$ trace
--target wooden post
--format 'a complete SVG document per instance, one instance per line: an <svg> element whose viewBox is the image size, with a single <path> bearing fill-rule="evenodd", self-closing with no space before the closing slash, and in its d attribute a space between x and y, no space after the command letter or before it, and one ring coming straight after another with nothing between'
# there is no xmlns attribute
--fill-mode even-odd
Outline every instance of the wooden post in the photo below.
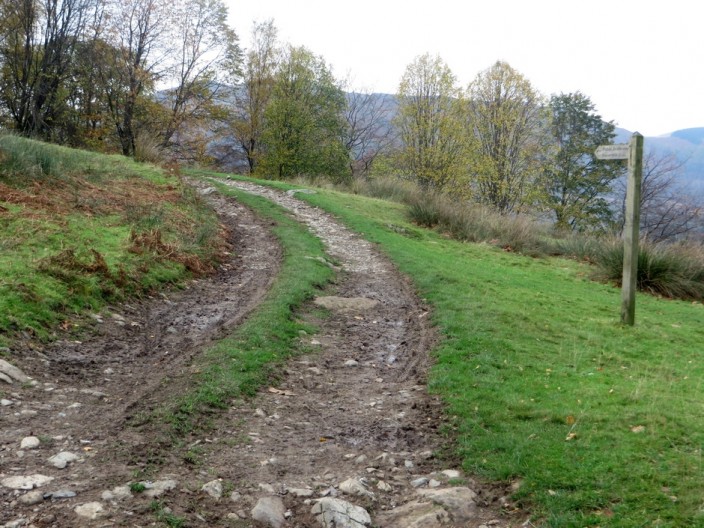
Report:
<svg viewBox="0 0 704 528"><path fill-rule="evenodd" d="M628 180L627 186L624 234L624 253L623 264L621 320L623 324L633 326L635 321L635 298L639 251L639 233L641 188L643 157L643 136L636 131L632 136L629 143Z"/></svg>

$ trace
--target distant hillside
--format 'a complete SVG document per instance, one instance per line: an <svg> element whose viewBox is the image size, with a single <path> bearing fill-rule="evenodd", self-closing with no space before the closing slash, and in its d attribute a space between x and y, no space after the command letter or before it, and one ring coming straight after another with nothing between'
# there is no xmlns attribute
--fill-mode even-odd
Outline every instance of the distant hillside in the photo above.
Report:
<svg viewBox="0 0 704 528"><path fill-rule="evenodd" d="M653 151L659 154L673 154L686 162L682 170L681 180L695 192L704 194L704 127L678 130L667 135L654 137L645 137L644 143L646 151ZM633 132L618 127L615 142L620 143L627 143Z"/></svg>

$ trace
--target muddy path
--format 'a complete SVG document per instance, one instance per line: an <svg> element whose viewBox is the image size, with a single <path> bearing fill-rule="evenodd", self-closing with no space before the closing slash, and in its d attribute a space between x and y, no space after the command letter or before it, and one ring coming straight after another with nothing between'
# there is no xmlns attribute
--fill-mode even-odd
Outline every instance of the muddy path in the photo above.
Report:
<svg viewBox="0 0 704 528"><path fill-rule="evenodd" d="M186 445L167 447L145 478L141 454L153 439L130 423L136 412L155 407L172 392L164 388L164 380L180 378L203 347L232 329L257 305L277 272L281 250L263 223L245 208L199 184L232 234L233 256L213 278L191 282L185 290L113 308L95 321L92 334L79 340L58 342L47 348L28 347L12 352L17 364L38 383L5 387L0 413L0 526L70 527L77 526L113 526L350 527L519 526L524 519L505 498L506 491L477 483L440 456L446 441L440 433L441 405L424 388L429 349L435 339L426 308L416 297L410 284L367 242L343 227L334 218L288 194L241 182L227 183L279 203L323 241L329 255L339 267L336 281L296 315L318 325L319 334L300 336L301 345L315 351L291 360L277 385L263 389L253 401L237 402L217 417L207 436L189 438Z"/></svg>

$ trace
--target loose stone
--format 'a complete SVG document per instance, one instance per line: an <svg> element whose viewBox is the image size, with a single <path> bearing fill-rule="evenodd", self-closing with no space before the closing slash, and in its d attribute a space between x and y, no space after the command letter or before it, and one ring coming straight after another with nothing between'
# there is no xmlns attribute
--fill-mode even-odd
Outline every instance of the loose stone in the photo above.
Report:
<svg viewBox="0 0 704 528"><path fill-rule="evenodd" d="M426 485L429 483L429 479L425 477L421 477L411 481L411 485L415 488L418 488Z"/></svg>
<svg viewBox="0 0 704 528"><path fill-rule="evenodd" d="M285 515L286 509L282 501L279 497L262 497L251 511L252 518L272 528L281 528L285 522Z"/></svg>
<svg viewBox="0 0 704 528"><path fill-rule="evenodd" d="M3 479L0 483L4 486L12 489L21 490L29 490L40 487L54 480L54 478L52 477L39 474L33 474L35 475L10 477Z"/></svg>
<svg viewBox="0 0 704 528"><path fill-rule="evenodd" d="M43 501L44 497L43 493L39 490L34 490L28 492L20 497L19 502L25 505L35 505Z"/></svg>
<svg viewBox="0 0 704 528"><path fill-rule="evenodd" d="M461 472L457 470L445 470L440 473L449 479L456 479L461 477Z"/></svg>
<svg viewBox="0 0 704 528"><path fill-rule="evenodd" d="M221 480L213 480L203 485L201 489L203 491L213 498L219 500L222 496L223 489Z"/></svg>
<svg viewBox="0 0 704 528"><path fill-rule="evenodd" d="M335 296L329 296L325 297L318 297L313 300L314 304L334 311L343 312L363 312L375 308L379 303L378 301L372 299L359 297L353 298L347 298Z"/></svg>
<svg viewBox="0 0 704 528"><path fill-rule="evenodd" d="M449 515L442 507L429 502L419 501L412 501L403 505L381 514L375 520L379 525L388 528L440 528L447 525L450 521Z"/></svg>
<svg viewBox="0 0 704 528"><path fill-rule="evenodd" d="M350 495L354 495L366 497L374 498L374 495L371 491L367 490L365 485L359 480L355 478L351 478L339 484L339 489L344 493Z"/></svg>
<svg viewBox="0 0 704 528"><path fill-rule="evenodd" d="M10 383L17 381L21 383L25 383L31 379L21 370L5 360L0 359L0 373L4 374L6 378L10 378Z"/></svg>
<svg viewBox="0 0 704 528"><path fill-rule="evenodd" d="M111 501L121 500L132 497L132 494L129 485L125 485L123 486L118 486L110 490L105 490L101 495L102 500Z"/></svg>
<svg viewBox="0 0 704 528"><path fill-rule="evenodd" d="M46 494L44 496L45 499L61 499L72 498L76 496L76 492L69 490L61 490Z"/></svg>
<svg viewBox="0 0 704 528"><path fill-rule="evenodd" d="M276 492L273 486L267 483L261 483L257 486L266 493L272 494L272 495L276 493Z"/></svg>
<svg viewBox="0 0 704 528"><path fill-rule="evenodd" d="M160 481L150 482L142 482L146 489L143 493L146 497L152 498L156 498L173 489L178 485L177 481L172 479L165 479Z"/></svg>
<svg viewBox="0 0 704 528"><path fill-rule="evenodd" d="M393 487L384 481L381 480L377 482L377 487L379 490L388 492L393 490Z"/></svg>
<svg viewBox="0 0 704 528"><path fill-rule="evenodd" d="M330 498L322 498L317 501L311 511L323 528L359 528L366 527L371 525L371 519L368 513L365 509L340 499Z"/></svg>
<svg viewBox="0 0 704 528"><path fill-rule="evenodd" d="M74 512L81 517L83 517L92 520L98 519L104 516L106 513L101 503L99 502L90 502L77 506L74 510Z"/></svg>
<svg viewBox="0 0 704 528"><path fill-rule="evenodd" d="M380 455L374 460L377 461L382 465L387 465L394 466L396 465L396 461L390 454L385 452Z"/></svg>
<svg viewBox="0 0 704 528"><path fill-rule="evenodd" d="M20 449L34 449L40 445L40 441L38 437L33 436L29 436L22 439L20 445Z"/></svg>
<svg viewBox="0 0 704 528"><path fill-rule="evenodd" d="M70 463L78 459L78 455L73 453L64 451L57 454L49 458L48 461L50 464L58 469L64 469Z"/></svg>
<svg viewBox="0 0 704 528"><path fill-rule="evenodd" d="M468 488L460 487L454 487L443 489L434 489L418 490L418 494L434 503L442 506L449 514L454 522L463 523L471 520L475 518L477 513L477 506L474 501L476 494Z"/></svg>
<svg viewBox="0 0 704 528"><path fill-rule="evenodd" d="M20 518L13 521L11 521L3 525L2 528L20 528L26 525L28 521L24 518Z"/></svg>
<svg viewBox="0 0 704 528"><path fill-rule="evenodd" d="M288 492L293 495L297 497L309 497L313 496L314 492L314 491L310 489L300 488L290 488L292 489L288 489Z"/></svg>

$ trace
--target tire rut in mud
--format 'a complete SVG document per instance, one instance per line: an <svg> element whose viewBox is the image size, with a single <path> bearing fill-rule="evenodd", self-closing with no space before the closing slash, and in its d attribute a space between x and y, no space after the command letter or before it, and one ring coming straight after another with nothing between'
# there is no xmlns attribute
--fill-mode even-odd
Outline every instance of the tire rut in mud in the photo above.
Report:
<svg viewBox="0 0 704 528"><path fill-rule="evenodd" d="M62 501L47 500L34 507L37 526L84 526L71 510L74 500L83 502L100 498L101 488L129 478L140 453L149 450L153 438L146 438L126 423L137 413L147 413L179 388L166 386L167 380L178 378L202 349L237 326L265 295L279 268L281 251L266 222L262 222L248 208L216 195L209 197L230 235L231 255L214 276L191 281L181 289L112 307L93 319L92 326L81 339L60 340L45 348L28 342L13 351L13 361L40 383L35 387L10 388L7 401L12 403L0 409L0 475L4 478L15 475L44 474L55 479L46 491L71 489L78 498ZM17 501L20 494L0 486L0 525L32 510ZM83 462L58 471L47 463L48 457L61 451L80 454ZM19 450L20 441L27 436L36 436L42 440L38 449Z"/></svg>

